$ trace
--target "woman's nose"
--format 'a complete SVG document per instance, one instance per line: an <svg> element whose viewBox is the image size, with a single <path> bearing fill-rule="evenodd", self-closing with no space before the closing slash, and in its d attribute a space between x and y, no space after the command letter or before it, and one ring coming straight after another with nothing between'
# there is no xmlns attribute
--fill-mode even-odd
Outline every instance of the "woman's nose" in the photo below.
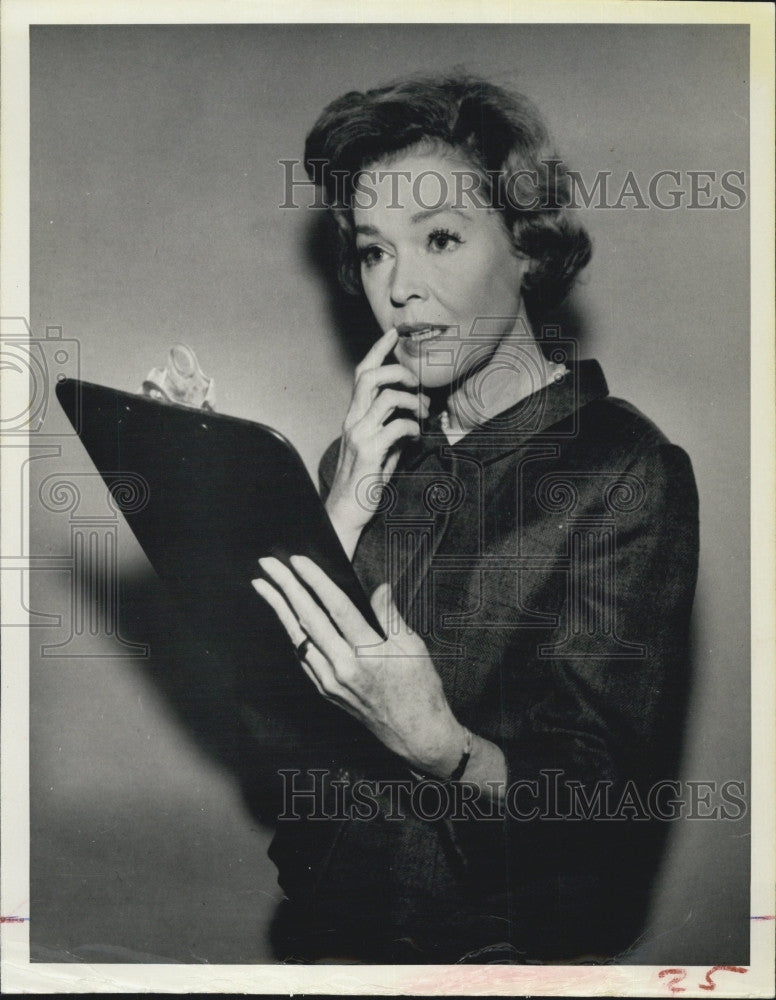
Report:
<svg viewBox="0 0 776 1000"><path fill-rule="evenodd" d="M413 261L406 257L397 257L394 261L390 290L392 305L397 306L402 306L412 299L425 299L428 295L421 265L417 261Z"/></svg>

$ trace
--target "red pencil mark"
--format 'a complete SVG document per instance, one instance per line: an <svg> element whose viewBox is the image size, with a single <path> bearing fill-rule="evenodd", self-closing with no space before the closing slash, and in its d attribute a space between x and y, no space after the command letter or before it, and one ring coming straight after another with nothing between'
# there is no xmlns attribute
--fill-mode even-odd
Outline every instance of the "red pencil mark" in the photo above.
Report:
<svg viewBox="0 0 776 1000"><path fill-rule="evenodd" d="M687 976L686 969L668 968L660 971L658 974L660 978L670 975L675 977L666 983L668 989L673 993L684 992L687 988L677 985Z"/></svg>
<svg viewBox="0 0 776 1000"><path fill-rule="evenodd" d="M748 968L735 966L719 965L711 968L706 974L706 985L700 983L698 988L709 991L714 990L717 984L712 980L712 976L719 971L725 971L739 973L746 973Z"/></svg>
<svg viewBox="0 0 776 1000"><path fill-rule="evenodd" d="M717 984L712 977L717 973L721 971L740 973L745 973L749 970L745 967L722 965L717 965L708 970L705 977L705 983L699 983L697 988L707 991L712 991L716 988ZM661 979L667 976L674 977L666 982L667 988L673 993L685 992L687 988L677 985L687 977L687 973L685 969L677 968L669 968L661 970L658 974Z"/></svg>
<svg viewBox="0 0 776 1000"><path fill-rule="evenodd" d="M776 916L772 915L752 915L749 919L756 920L772 920L776 919Z"/></svg>
<svg viewBox="0 0 776 1000"><path fill-rule="evenodd" d="M24 923L28 918L23 917L19 916L0 916L0 923Z"/></svg>

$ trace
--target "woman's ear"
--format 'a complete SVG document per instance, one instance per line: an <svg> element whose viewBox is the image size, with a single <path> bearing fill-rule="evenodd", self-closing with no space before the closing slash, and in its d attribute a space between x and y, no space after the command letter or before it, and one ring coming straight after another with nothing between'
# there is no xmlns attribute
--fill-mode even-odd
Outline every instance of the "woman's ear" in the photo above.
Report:
<svg viewBox="0 0 776 1000"><path fill-rule="evenodd" d="M526 274L530 272L535 265L535 261L527 254L522 250L513 235L511 239L511 252L514 262L516 274L522 286Z"/></svg>
<svg viewBox="0 0 776 1000"><path fill-rule="evenodd" d="M526 275L530 273L536 266L536 261L522 249L518 225L515 221L509 231L511 246L511 251L516 263L516 267L521 285L524 283Z"/></svg>

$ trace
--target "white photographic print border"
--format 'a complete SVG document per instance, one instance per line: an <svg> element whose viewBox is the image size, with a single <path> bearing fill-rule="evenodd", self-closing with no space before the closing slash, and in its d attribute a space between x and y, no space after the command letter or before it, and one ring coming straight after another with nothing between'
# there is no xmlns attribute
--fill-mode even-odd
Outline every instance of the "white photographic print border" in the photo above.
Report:
<svg viewBox="0 0 776 1000"><path fill-rule="evenodd" d="M609 0L599 3L489 0L485 3L452 0L434 3L380 0L354 8L344 2L290 2L283 7L250 0L147 0L137 3L108 0L99 5L77 0L5 0L0 15L2 54L2 218L0 312L6 338L22 344L30 337L30 101L29 30L34 25L224 24L353 22L368 23L748 24L750 31L750 147L748 192L751 223L750 271L751 285L751 770L749 794L751 823L750 958L748 966L637 966L633 965L347 966L73 963L30 962L29 648L25 621L29 611L29 524L14 498L29 497L30 434L13 433L15 425L32 427L34 417L20 381L0 376L3 436L1 549L2 585L2 867L0 871L0 953L3 993L128 992L383 995L671 996L773 996L776 859L774 855L774 789L776 785L775 711L776 707L774 594L776 590L776 423L774 419L774 238L773 7L756 3L661 3ZM52 327L46 334L57 341L63 334Z"/></svg>

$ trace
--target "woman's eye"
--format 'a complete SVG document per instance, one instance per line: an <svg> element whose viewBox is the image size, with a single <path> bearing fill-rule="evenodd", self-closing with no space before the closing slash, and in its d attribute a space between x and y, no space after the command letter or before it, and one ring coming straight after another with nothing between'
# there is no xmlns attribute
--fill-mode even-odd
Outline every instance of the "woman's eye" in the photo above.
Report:
<svg viewBox="0 0 776 1000"><path fill-rule="evenodd" d="M428 243L430 249L437 252L449 251L453 250L459 245L464 242L458 234L447 230L438 229L429 234Z"/></svg>
<svg viewBox="0 0 776 1000"><path fill-rule="evenodd" d="M367 267L373 266L382 260L384 252L379 246L371 245L366 247L358 248L357 252L360 263Z"/></svg>

